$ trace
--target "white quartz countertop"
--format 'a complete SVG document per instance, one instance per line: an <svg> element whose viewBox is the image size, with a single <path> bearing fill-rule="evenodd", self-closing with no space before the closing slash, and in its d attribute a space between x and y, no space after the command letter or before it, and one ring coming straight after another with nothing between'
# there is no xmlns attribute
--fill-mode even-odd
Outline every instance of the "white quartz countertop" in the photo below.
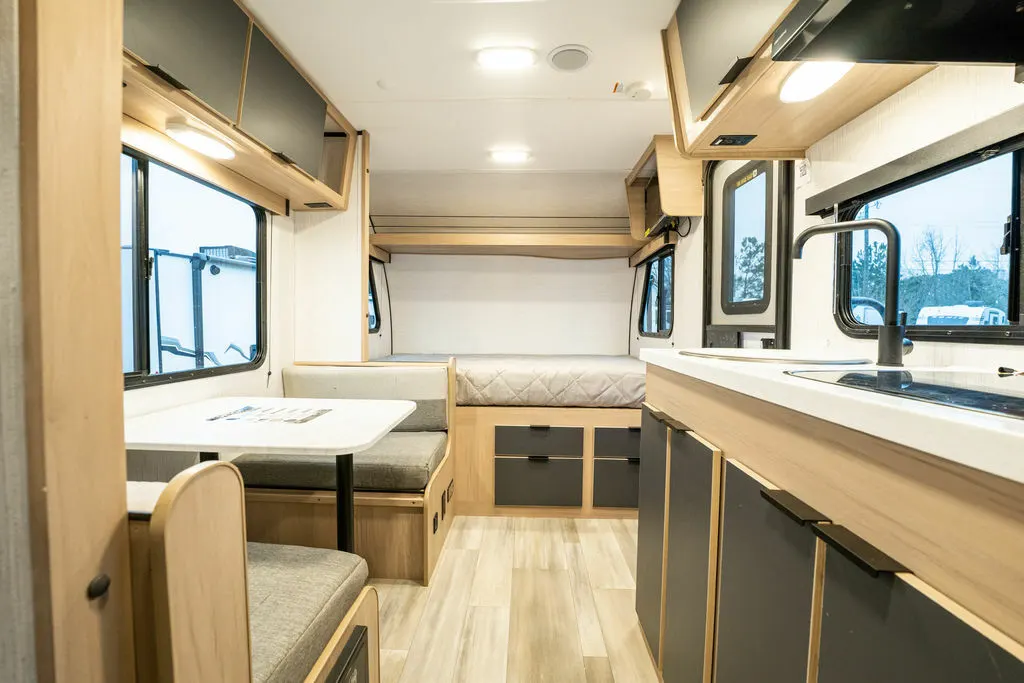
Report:
<svg viewBox="0 0 1024 683"><path fill-rule="evenodd" d="M1024 483L1024 420L903 398L791 376L786 371L827 370L842 370L843 366L794 365L785 363L757 363L683 356L675 349L646 349L640 351L640 358L647 363L924 452L985 472ZM939 370L945 372L979 372L978 368L907 368L911 370ZM850 371L876 369L873 365L849 365Z"/></svg>

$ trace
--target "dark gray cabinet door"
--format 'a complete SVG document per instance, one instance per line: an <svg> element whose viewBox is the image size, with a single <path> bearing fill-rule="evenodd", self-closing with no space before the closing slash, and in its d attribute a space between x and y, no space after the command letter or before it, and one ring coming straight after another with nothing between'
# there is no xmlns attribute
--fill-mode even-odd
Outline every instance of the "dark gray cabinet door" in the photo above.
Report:
<svg viewBox="0 0 1024 683"><path fill-rule="evenodd" d="M725 469L719 573L716 660L716 683L748 683L752 681L801 682L806 680L816 539L810 526L804 526L771 505L762 495L762 485L732 463L727 463Z"/></svg>
<svg viewBox="0 0 1024 683"><path fill-rule="evenodd" d="M642 412L642 424L639 483L636 595L636 608L640 624L652 653L656 659L659 655L662 597L662 568L663 564L665 495L667 456L667 425L645 406Z"/></svg>
<svg viewBox="0 0 1024 683"><path fill-rule="evenodd" d="M698 118L717 98L721 81L730 71L739 59L751 55L792 0L758 0L754 3L747 0L682 0L674 18L678 25L689 100L693 117Z"/></svg>
<svg viewBox="0 0 1024 683"><path fill-rule="evenodd" d="M158 66L211 107L233 121L237 116L249 18L232 0L125 0L123 34L124 46L151 66Z"/></svg>
<svg viewBox="0 0 1024 683"><path fill-rule="evenodd" d="M505 455L566 456L583 458L584 431L582 427L518 426L497 425L495 429L495 455L501 456Z"/></svg>
<svg viewBox="0 0 1024 683"><path fill-rule="evenodd" d="M690 433L673 431L671 444L670 497L665 592L666 623L662 665L664 683L703 683L707 638L707 603L710 578L709 571L714 475L714 453Z"/></svg>
<svg viewBox="0 0 1024 683"><path fill-rule="evenodd" d="M857 566L838 551L829 547L826 558L820 658L818 683L999 683L1024 681L1024 664L895 574L883 573L875 577Z"/></svg>
<svg viewBox="0 0 1024 683"><path fill-rule="evenodd" d="M495 505L582 507L583 475L583 459L553 458L497 457L495 461Z"/></svg>
<svg viewBox="0 0 1024 683"><path fill-rule="evenodd" d="M625 508L637 508L638 504L639 484L639 460L603 458L597 458L594 463L593 502L594 507Z"/></svg>
<svg viewBox="0 0 1024 683"><path fill-rule="evenodd" d="M240 127L245 131L274 151L285 155L314 177L318 177L324 143L324 133L327 105L320 95L277 49L260 29L253 26Z"/></svg>

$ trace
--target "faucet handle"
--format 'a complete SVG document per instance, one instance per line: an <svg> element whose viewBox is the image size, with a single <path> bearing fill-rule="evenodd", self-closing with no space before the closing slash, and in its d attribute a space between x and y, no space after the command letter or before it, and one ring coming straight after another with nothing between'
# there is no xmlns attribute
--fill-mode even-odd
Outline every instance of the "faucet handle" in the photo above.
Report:
<svg viewBox="0 0 1024 683"><path fill-rule="evenodd" d="M898 311L898 325L904 329L907 325L907 311Z"/></svg>

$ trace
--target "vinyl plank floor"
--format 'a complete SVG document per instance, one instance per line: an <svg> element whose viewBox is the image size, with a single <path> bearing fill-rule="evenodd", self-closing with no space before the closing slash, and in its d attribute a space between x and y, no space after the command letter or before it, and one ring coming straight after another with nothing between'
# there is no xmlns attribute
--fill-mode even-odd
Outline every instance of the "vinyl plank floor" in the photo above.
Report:
<svg viewBox="0 0 1024 683"><path fill-rule="evenodd" d="M585 657L584 662L587 683L615 683L615 679L613 675L609 660L604 657Z"/></svg>
<svg viewBox="0 0 1024 683"><path fill-rule="evenodd" d="M563 570L567 569L563 539L565 520L559 519L527 518L514 518L514 532L515 538L514 569L554 569Z"/></svg>
<svg viewBox="0 0 1024 683"><path fill-rule="evenodd" d="M577 519L576 525L589 573L591 586L595 589L635 589L635 580L629 569L625 558L613 531L612 520L596 519Z"/></svg>
<svg viewBox="0 0 1024 683"><path fill-rule="evenodd" d="M637 563L637 542L636 538L631 531L629 523L633 520L609 520L617 543L635 584Z"/></svg>
<svg viewBox="0 0 1024 683"><path fill-rule="evenodd" d="M375 580L371 582L379 590L384 589L380 610L381 634L381 649L406 651L410 648L424 611L429 593L429 589L414 581L390 580Z"/></svg>
<svg viewBox="0 0 1024 683"><path fill-rule="evenodd" d="M659 679L647 649L635 612L635 590L599 589L593 592L608 652L608 659L615 681L634 683L659 683Z"/></svg>
<svg viewBox="0 0 1024 683"><path fill-rule="evenodd" d="M606 657L607 653L594 599L582 546L578 543L568 542L565 546L571 587L581 648L584 657Z"/></svg>
<svg viewBox="0 0 1024 683"><path fill-rule="evenodd" d="M513 579L508 658L508 683L586 683L581 647L579 641L568 571L563 569L553 570L516 568L513 572Z"/></svg>
<svg viewBox="0 0 1024 683"><path fill-rule="evenodd" d="M381 683L398 683L403 671L408 653L407 651L399 650L390 650L382 649L380 658L381 664Z"/></svg>
<svg viewBox="0 0 1024 683"><path fill-rule="evenodd" d="M496 517L486 519L483 527L478 564L471 588L470 606L509 607L511 603L512 573L514 558L514 542L513 519Z"/></svg>
<svg viewBox="0 0 1024 683"><path fill-rule="evenodd" d="M465 622L453 683L505 683L509 640L510 609L506 607L470 607Z"/></svg>

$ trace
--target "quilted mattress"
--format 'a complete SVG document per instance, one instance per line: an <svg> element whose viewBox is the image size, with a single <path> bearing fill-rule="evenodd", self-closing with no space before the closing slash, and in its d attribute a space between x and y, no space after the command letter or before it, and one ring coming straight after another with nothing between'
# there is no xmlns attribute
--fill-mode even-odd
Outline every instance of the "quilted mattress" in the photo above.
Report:
<svg viewBox="0 0 1024 683"><path fill-rule="evenodd" d="M456 359L457 375L457 405L473 406L585 407L590 408L639 408L645 397L645 363L629 356L565 355L457 355ZM439 355L396 355L383 359L391 361L445 361L449 356Z"/></svg>

